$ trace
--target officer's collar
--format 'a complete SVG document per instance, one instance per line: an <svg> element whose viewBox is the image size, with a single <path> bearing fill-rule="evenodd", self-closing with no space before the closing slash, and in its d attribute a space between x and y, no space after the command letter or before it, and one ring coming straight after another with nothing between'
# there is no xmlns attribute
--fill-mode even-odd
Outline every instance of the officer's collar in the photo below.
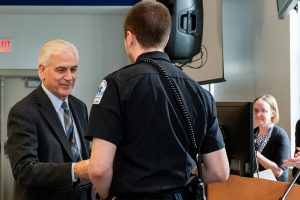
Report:
<svg viewBox="0 0 300 200"><path fill-rule="evenodd" d="M149 58L157 60L165 60L169 62L171 62L169 56L164 52L158 51L155 51L151 52L147 52L142 54L137 57L137 60L144 58Z"/></svg>

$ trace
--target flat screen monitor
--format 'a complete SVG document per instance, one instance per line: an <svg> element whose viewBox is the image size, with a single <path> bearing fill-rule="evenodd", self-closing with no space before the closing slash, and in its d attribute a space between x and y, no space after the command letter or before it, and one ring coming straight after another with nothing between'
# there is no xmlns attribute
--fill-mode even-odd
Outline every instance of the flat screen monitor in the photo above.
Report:
<svg viewBox="0 0 300 200"><path fill-rule="evenodd" d="M253 177L255 167L254 152L254 144L253 121L253 102L216 102L217 110L217 114L221 130L224 138L226 151L227 153L230 165L230 173L233 174L245 177Z"/></svg>
<svg viewBox="0 0 300 200"><path fill-rule="evenodd" d="M279 19L283 19L286 18L289 14L291 10L297 7L298 3L299 0L275 0L277 1L277 5L278 17Z"/></svg>

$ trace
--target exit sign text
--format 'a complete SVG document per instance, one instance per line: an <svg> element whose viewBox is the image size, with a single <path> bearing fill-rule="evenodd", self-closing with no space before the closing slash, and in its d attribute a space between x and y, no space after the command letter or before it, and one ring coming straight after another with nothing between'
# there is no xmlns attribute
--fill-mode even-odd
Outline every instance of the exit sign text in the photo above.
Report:
<svg viewBox="0 0 300 200"><path fill-rule="evenodd" d="M9 39L0 39L0 52L11 52L11 40Z"/></svg>

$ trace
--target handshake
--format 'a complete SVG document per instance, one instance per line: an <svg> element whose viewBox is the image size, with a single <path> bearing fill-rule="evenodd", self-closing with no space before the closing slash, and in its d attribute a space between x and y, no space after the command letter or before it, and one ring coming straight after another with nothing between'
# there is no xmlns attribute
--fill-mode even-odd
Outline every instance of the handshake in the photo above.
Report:
<svg viewBox="0 0 300 200"><path fill-rule="evenodd" d="M85 179L86 180L90 180L88 171L89 165L89 159L85 160L82 160L76 163L74 163L74 172L75 178Z"/></svg>

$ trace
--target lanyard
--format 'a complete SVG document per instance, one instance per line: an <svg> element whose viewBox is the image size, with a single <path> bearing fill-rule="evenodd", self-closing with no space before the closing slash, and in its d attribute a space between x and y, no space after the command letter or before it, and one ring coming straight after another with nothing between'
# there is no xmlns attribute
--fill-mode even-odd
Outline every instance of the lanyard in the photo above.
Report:
<svg viewBox="0 0 300 200"><path fill-rule="evenodd" d="M259 127L255 134L257 139L256 142L257 145L259 149L257 150L261 153L266 145L271 135L272 129L273 127L272 126L268 128L268 131L266 135L264 136L259 137Z"/></svg>

